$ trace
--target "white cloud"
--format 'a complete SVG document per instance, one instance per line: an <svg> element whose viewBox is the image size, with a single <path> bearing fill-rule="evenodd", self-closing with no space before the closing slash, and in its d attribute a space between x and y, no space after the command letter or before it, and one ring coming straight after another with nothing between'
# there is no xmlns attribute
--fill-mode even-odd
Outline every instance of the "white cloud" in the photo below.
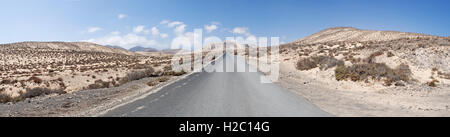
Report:
<svg viewBox="0 0 450 137"><path fill-rule="evenodd" d="M85 41L90 42L91 42L104 45L110 45L119 46L124 48L129 49L136 46L143 46L147 47L156 46L157 44L158 43L154 40L150 40L145 37L137 35L133 33L128 34L123 36L117 35L108 35L100 38L90 39Z"/></svg>
<svg viewBox="0 0 450 137"><path fill-rule="evenodd" d="M89 33L93 33L101 30L101 28L99 27L89 27L87 31Z"/></svg>
<svg viewBox="0 0 450 137"><path fill-rule="evenodd" d="M145 28L146 27L142 25L138 25L140 26L137 26L133 28L133 32L138 33L143 32Z"/></svg>
<svg viewBox="0 0 450 137"><path fill-rule="evenodd" d="M161 33L160 36L162 38L167 38L168 36L169 35L165 33Z"/></svg>
<svg viewBox="0 0 450 137"><path fill-rule="evenodd" d="M218 26L214 24L210 24L212 25L205 25L204 27L207 33L209 33L219 28L218 27Z"/></svg>
<svg viewBox="0 0 450 137"><path fill-rule="evenodd" d="M159 29L155 27L154 27L151 29L152 35L157 36L160 34Z"/></svg>
<svg viewBox="0 0 450 137"><path fill-rule="evenodd" d="M179 21L176 21L168 23L169 28L170 27L173 27L179 25L184 25L184 23Z"/></svg>
<svg viewBox="0 0 450 137"><path fill-rule="evenodd" d="M144 25L139 25L133 28L133 30L134 33L139 33L144 32L142 33L149 34L150 32L150 30L146 30Z"/></svg>
<svg viewBox="0 0 450 137"><path fill-rule="evenodd" d="M126 17L128 16L125 14L118 14L118 19L122 19Z"/></svg>
<svg viewBox="0 0 450 137"><path fill-rule="evenodd" d="M115 31L110 33L112 35L120 35L120 32L119 31Z"/></svg>
<svg viewBox="0 0 450 137"><path fill-rule="evenodd" d="M244 27L237 27L233 29L232 32L233 33L239 34L243 34L249 36L247 35L251 35L249 32L248 28Z"/></svg>
<svg viewBox="0 0 450 137"><path fill-rule="evenodd" d="M183 35L183 34L185 30L186 25L184 24L177 26L174 30L175 34L179 35Z"/></svg>
<svg viewBox="0 0 450 137"><path fill-rule="evenodd" d="M159 23L161 24L167 24L171 21L165 20L164 20Z"/></svg>

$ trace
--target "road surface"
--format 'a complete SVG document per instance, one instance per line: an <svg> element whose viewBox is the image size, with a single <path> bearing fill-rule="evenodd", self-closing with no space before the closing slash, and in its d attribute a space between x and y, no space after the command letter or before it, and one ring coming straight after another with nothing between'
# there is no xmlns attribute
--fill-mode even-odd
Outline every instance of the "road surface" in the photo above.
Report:
<svg viewBox="0 0 450 137"><path fill-rule="evenodd" d="M332 116L323 111L302 97L284 89L275 84L262 84L260 81L261 72L248 72L249 65L244 63L245 72L215 72L211 73L205 72L198 72L163 88L159 91L142 99L132 102L109 111L101 116L108 117L313 117ZM245 62L245 60L228 54L208 67L223 67L221 68L231 67L235 64ZM234 65L235 71L239 65Z"/></svg>

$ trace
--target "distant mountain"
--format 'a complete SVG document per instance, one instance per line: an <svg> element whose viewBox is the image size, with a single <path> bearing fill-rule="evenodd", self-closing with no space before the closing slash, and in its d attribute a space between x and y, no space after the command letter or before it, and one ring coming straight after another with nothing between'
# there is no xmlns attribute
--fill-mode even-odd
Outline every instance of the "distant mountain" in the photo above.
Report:
<svg viewBox="0 0 450 137"><path fill-rule="evenodd" d="M157 52L158 50L154 48L146 48L141 46L138 46L134 47L128 50L134 52L140 51L149 52Z"/></svg>
<svg viewBox="0 0 450 137"><path fill-rule="evenodd" d="M44 49L52 49L65 50L86 51L106 52L110 53L114 53L130 55L135 55L135 53L126 50L121 48L115 48L107 46L105 46L93 43L85 42L17 42L19 43L1 44L0 45L1 51L2 49L6 50L10 48L26 48L37 49L35 48Z"/></svg>
<svg viewBox="0 0 450 137"><path fill-rule="evenodd" d="M105 45L105 46L118 49L126 50L126 49L119 46L109 45Z"/></svg>

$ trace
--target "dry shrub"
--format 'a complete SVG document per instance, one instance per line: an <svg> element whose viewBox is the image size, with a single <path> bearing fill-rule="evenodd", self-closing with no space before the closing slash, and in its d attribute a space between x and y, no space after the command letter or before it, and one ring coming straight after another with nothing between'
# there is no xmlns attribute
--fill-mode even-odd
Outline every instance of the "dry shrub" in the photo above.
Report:
<svg viewBox="0 0 450 137"><path fill-rule="evenodd" d="M344 65L344 62L340 60L335 59L334 57L326 56L320 56L316 57L313 57L313 60L317 60L315 61L318 62L320 70L321 69L322 70L326 70L333 67L337 66Z"/></svg>
<svg viewBox="0 0 450 137"><path fill-rule="evenodd" d="M296 68L299 70L309 70L318 67L322 70L326 70L333 67L341 65L344 65L344 62L340 60L335 59L334 57L321 55L322 56L315 56L299 60L296 65Z"/></svg>
<svg viewBox="0 0 450 137"><path fill-rule="evenodd" d="M154 71L155 70L151 67L148 68L144 70L138 71L133 71L129 73L124 77L122 78L120 82L121 84L136 80L143 79L141 78L151 77Z"/></svg>
<svg viewBox="0 0 450 137"><path fill-rule="evenodd" d="M297 60L296 69L304 71L305 70L309 70L317 67L317 63L315 62L310 58L304 58L306 59L302 59L298 61Z"/></svg>
<svg viewBox="0 0 450 137"><path fill-rule="evenodd" d="M388 51L390 52L387 52L387 57L391 57L395 56L392 52Z"/></svg>
<svg viewBox="0 0 450 137"><path fill-rule="evenodd" d="M17 97L11 97L11 96L0 92L0 103L14 102L18 102L24 100L28 98L38 97L38 96L54 94L65 94L66 92L62 89L53 89L45 88L37 87L39 88L26 89L26 92L20 92L20 95Z"/></svg>
<svg viewBox="0 0 450 137"><path fill-rule="evenodd" d="M27 80L32 81L37 84L40 84L44 81L38 77L33 76L31 77Z"/></svg>
<svg viewBox="0 0 450 137"><path fill-rule="evenodd" d="M147 82L147 85L150 86L154 86L158 84L158 81L150 80L152 81Z"/></svg>
<svg viewBox="0 0 450 137"><path fill-rule="evenodd" d="M352 74L347 67L342 65L343 66L340 66L336 67L335 72L335 76L336 80L341 81L341 80L345 80L350 77L351 77L350 75Z"/></svg>
<svg viewBox="0 0 450 137"><path fill-rule="evenodd" d="M410 81L410 76L412 75L412 71L410 70L409 65L408 65L404 63L401 64L394 69L394 74L396 74L400 80L405 81L405 82Z"/></svg>
<svg viewBox="0 0 450 137"><path fill-rule="evenodd" d="M158 78L157 81L161 82L165 82L169 80L170 78L166 76L165 76Z"/></svg>
<svg viewBox="0 0 450 137"><path fill-rule="evenodd" d="M440 82L439 81L434 79L432 81L427 83L428 85L428 86L432 87L436 87L437 85L435 84Z"/></svg>
<svg viewBox="0 0 450 137"><path fill-rule="evenodd" d="M23 99L35 97L43 95L58 94L63 94L67 93L65 92L61 89L53 89L45 88L37 87L39 88L27 89L27 91L19 96L20 99L18 100L23 100Z"/></svg>
<svg viewBox="0 0 450 137"><path fill-rule="evenodd" d="M109 88L110 86L110 82L108 82L101 80L97 80L93 83L95 84L91 84L87 87L90 89L96 89L105 88Z"/></svg>
<svg viewBox="0 0 450 137"><path fill-rule="evenodd" d="M392 83L400 81L408 82L410 81L411 71L408 65L404 64L399 65L396 69L393 69L387 66L386 64L382 63L364 63L360 64L355 64L351 66L348 67L344 66L338 66L335 70L335 76L336 80L340 81L343 80L347 80L349 79L356 82L357 81L366 81L370 78L374 80L380 80L384 78L385 85L388 86L392 85Z"/></svg>
<svg viewBox="0 0 450 137"><path fill-rule="evenodd" d="M183 70L182 70L178 72L173 72L172 75L175 76L180 76L185 74L187 73Z"/></svg>

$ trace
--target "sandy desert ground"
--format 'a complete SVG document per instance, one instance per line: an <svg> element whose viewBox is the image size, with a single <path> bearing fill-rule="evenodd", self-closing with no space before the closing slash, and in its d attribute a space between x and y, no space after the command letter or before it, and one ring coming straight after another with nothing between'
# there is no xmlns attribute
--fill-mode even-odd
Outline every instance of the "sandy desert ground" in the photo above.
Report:
<svg viewBox="0 0 450 137"><path fill-rule="evenodd" d="M191 70L172 70L172 62L174 55L179 50L170 50L170 52L131 52L123 49L104 46L92 43L82 42L22 42L20 43L4 44L0 45L0 116L92 116L96 112L117 105L140 95L151 93L159 87L181 78ZM202 63L202 58L205 58L209 51L199 53L201 58L193 61L192 63ZM178 56L194 56L190 52Z"/></svg>
<svg viewBox="0 0 450 137"><path fill-rule="evenodd" d="M280 46L280 65L281 76L279 84L309 99L315 104L327 111L338 116L450 116L450 38L420 34L389 31L374 31L351 28L330 28L294 42Z"/></svg>

